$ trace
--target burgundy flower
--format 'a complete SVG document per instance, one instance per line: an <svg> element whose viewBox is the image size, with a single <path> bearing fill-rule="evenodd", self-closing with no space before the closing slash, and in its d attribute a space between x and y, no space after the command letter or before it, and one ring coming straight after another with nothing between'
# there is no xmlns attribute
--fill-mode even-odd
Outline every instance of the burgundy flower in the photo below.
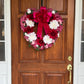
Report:
<svg viewBox="0 0 84 84"><path fill-rule="evenodd" d="M53 29L54 30L50 30L48 36L49 34L50 38L55 39L58 37L57 33L58 35L58 31Z"/></svg>
<svg viewBox="0 0 84 84"><path fill-rule="evenodd" d="M39 38L38 40L37 38L37 44L40 46L44 46L43 38Z"/></svg>
<svg viewBox="0 0 84 84"><path fill-rule="evenodd" d="M33 32L33 28L28 27L24 29L24 32L28 33Z"/></svg>
<svg viewBox="0 0 84 84"><path fill-rule="evenodd" d="M34 19L33 14L29 14L28 16L27 14L27 18L30 20L33 20Z"/></svg>

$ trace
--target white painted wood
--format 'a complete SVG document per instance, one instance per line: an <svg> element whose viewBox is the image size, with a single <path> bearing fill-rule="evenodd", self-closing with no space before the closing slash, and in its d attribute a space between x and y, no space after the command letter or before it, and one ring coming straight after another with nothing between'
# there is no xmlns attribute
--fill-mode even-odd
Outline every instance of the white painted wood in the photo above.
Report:
<svg viewBox="0 0 84 84"><path fill-rule="evenodd" d="M6 7L5 8L6 10L5 9L6 15L6 17L5 15L6 19L6 27L7 31L6 29L6 34L8 38L6 38L6 40L7 46L6 46L8 50L7 55L8 53L7 57L8 55L7 59L8 67L7 71L8 69L8 73L7 78L8 76L7 84L12 84L12 80L11 76L12 78L11 73L11 11L10 0L5 0L6 5L5 3Z"/></svg>
<svg viewBox="0 0 84 84"><path fill-rule="evenodd" d="M10 11L11 13L10 8L10 0L4 0L4 19L0 19L0 21L4 21L5 25L4 24L5 30L5 40L0 40L0 42L4 42L5 44L5 61L0 61L0 84L12 84L11 81L11 22L10 18L11 20L10 14L11 16Z"/></svg>
<svg viewBox="0 0 84 84"><path fill-rule="evenodd" d="M79 78L79 84L84 84L84 77L82 76L80 77Z"/></svg>
<svg viewBox="0 0 84 84"><path fill-rule="evenodd" d="M81 41L81 43L84 43L84 41Z"/></svg>
<svg viewBox="0 0 84 84"><path fill-rule="evenodd" d="M84 62L81 62L81 43L84 43L84 41L81 41L82 25L82 21L84 21L84 19L82 19L82 0L76 0L75 14L75 35L74 48L74 75L73 84L84 84Z"/></svg>
<svg viewBox="0 0 84 84"><path fill-rule="evenodd" d="M6 75L8 73L7 70L8 66L7 68L7 63L1 63L0 66L0 75Z"/></svg>
<svg viewBox="0 0 84 84"><path fill-rule="evenodd" d="M12 84L11 81L11 14L10 7L11 9L10 4L10 0L5 0L4 4L5 2L5 14L6 12L5 18L5 22L6 26L5 24L6 30L5 28L6 33L5 31L6 37L5 36L6 41L6 49L7 53L6 51L7 59L7 72L8 70L7 75L7 83L5 84Z"/></svg>
<svg viewBox="0 0 84 84"><path fill-rule="evenodd" d="M5 40L0 40L0 42L5 42Z"/></svg>
<svg viewBox="0 0 84 84"><path fill-rule="evenodd" d="M0 84L7 84L7 75L0 75Z"/></svg>
<svg viewBox="0 0 84 84"><path fill-rule="evenodd" d="M0 21L4 21L4 19L0 19Z"/></svg>

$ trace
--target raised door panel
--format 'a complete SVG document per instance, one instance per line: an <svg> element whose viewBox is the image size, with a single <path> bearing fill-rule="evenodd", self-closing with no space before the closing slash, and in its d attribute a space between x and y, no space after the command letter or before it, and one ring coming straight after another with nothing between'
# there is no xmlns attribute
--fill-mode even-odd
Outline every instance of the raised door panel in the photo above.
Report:
<svg viewBox="0 0 84 84"><path fill-rule="evenodd" d="M19 2L19 8L18 6L19 10L19 13L24 13L25 12L27 8L39 8L39 6L40 0L18 0Z"/></svg>
<svg viewBox="0 0 84 84"><path fill-rule="evenodd" d="M68 76L67 75L66 73L46 73L45 76L45 83L43 84L67 84L67 79L64 79Z"/></svg>
<svg viewBox="0 0 84 84"><path fill-rule="evenodd" d="M40 84L40 77L39 73L29 73L25 72L27 73L21 72L19 76L20 76L19 79L19 83L22 84Z"/></svg>
<svg viewBox="0 0 84 84"><path fill-rule="evenodd" d="M60 33L60 37L57 39L55 44L50 48L46 50L45 50L44 54L44 58L45 62L56 63L65 63L65 60L67 56L66 52L67 54L67 19L64 19L63 26L63 31Z"/></svg>
<svg viewBox="0 0 84 84"><path fill-rule="evenodd" d="M68 7L67 9L68 5L68 0L45 0L44 3L44 5L48 7L49 8L51 8L58 11L60 14L66 15L67 13ZM52 6L52 4L53 4L53 5Z"/></svg>
<svg viewBox="0 0 84 84"><path fill-rule="evenodd" d="M45 50L45 51L40 53L33 48L34 47L29 47L28 45L30 44L27 42L26 41L23 37L23 33L21 30L21 36L20 39L21 37L20 41L21 39L20 43L21 41L20 47L21 45L20 56L19 54L20 58L20 62L40 62L40 56L43 58L41 60L45 61L43 62L56 63L65 63L65 60L67 51L64 51L68 49L66 49L67 45L67 40L66 42L67 36L66 38L67 34L67 22L66 18L63 18L64 22L63 23L63 28L64 28L62 32L60 34L60 38L58 38L55 44L56 45L54 45L50 48ZM63 1L60 3L64 6L62 8L64 7L64 9L68 8L63 5L65 5L64 3L68 4L66 3L68 2ZM48 0L47 1L47 2L44 3L49 4L50 7L51 1L51 0L48 1ZM62 9L61 10L64 14L66 12ZM56 4L55 8L53 8L53 4L51 8L56 9L56 5L58 7ZM57 0L57 4L58 3L60 2ZM38 5L39 3L38 2L40 1L37 1ZM29 3L31 3L30 0ZM18 4L21 5L21 3ZM60 9L58 8L57 8L58 10ZM36 8L38 8L37 6ZM36 5L36 2L35 3ZM48 5L47 6L48 8Z"/></svg>
<svg viewBox="0 0 84 84"><path fill-rule="evenodd" d="M39 52L34 49L33 47L29 47L29 43L25 40L23 36L23 32L21 30L21 42L20 40L21 44L20 47L21 45L20 52L20 58L19 56L20 62L39 62L40 61Z"/></svg>
<svg viewBox="0 0 84 84"><path fill-rule="evenodd" d="M23 32L20 30L20 19L21 17L25 12L27 8L34 8L38 9L39 7L39 2L40 4L39 0L18 0L18 10L19 12L17 16L18 18L17 22L18 21L19 30L18 28L19 32L18 30L19 44L18 42L19 47L19 51L17 52L19 52L18 59L19 57L19 62L40 62L40 57L38 56L40 56L39 52L36 51L33 47L29 47L29 44L24 38ZM36 30L36 29L35 28L35 30Z"/></svg>

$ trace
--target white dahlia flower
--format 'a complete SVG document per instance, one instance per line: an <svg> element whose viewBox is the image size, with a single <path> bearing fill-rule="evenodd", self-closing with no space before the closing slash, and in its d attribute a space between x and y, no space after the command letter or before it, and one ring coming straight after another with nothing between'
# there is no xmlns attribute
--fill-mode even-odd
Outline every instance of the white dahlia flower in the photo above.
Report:
<svg viewBox="0 0 84 84"><path fill-rule="evenodd" d="M31 10L29 9L27 9L27 13L30 14L31 12Z"/></svg>
<svg viewBox="0 0 84 84"><path fill-rule="evenodd" d="M25 32L25 36L27 36L30 42L31 42L37 39L36 33L34 32L28 34L26 33Z"/></svg>
<svg viewBox="0 0 84 84"><path fill-rule="evenodd" d="M55 11L53 9L52 14L55 14Z"/></svg>
<svg viewBox="0 0 84 84"><path fill-rule="evenodd" d="M57 20L52 20L49 25L50 28L53 29L57 29L59 26L59 24Z"/></svg>
<svg viewBox="0 0 84 84"><path fill-rule="evenodd" d="M51 44L53 39L51 38L49 37L51 36L45 35L43 38L44 43L47 44Z"/></svg>
<svg viewBox="0 0 84 84"><path fill-rule="evenodd" d="M34 27L34 22L31 20L27 19L26 22L27 26L32 27Z"/></svg>

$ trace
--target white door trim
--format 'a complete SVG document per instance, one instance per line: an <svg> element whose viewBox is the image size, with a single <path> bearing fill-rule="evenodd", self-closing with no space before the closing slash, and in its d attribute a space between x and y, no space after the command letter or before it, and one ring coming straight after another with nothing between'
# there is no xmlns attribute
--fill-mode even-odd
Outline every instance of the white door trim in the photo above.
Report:
<svg viewBox="0 0 84 84"><path fill-rule="evenodd" d="M73 74L74 78L73 76L73 84L80 84L79 79L79 69L80 67L79 66L81 62L80 61L81 54L80 53L81 49L80 51L81 43L81 31L82 25L81 27L82 19L82 0L76 0L75 3L75 30L74 34L75 32L74 37L74 64L73 68L74 66Z"/></svg>
<svg viewBox="0 0 84 84"><path fill-rule="evenodd" d="M12 81L12 77L11 74L12 76L11 71L11 8L10 4L11 6L11 1L9 0L4 0L5 6L4 7L6 15L5 13L6 22L5 20L6 28L6 36L9 38L6 38L7 47L6 45L7 48L8 46L7 50L8 48L7 52L8 52L7 58L7 62L8 66L7 65L8 69L8 71L7 69L8 73L7 79L8 77L7 82L7 84L12 84L11 79Z"/></svg>

